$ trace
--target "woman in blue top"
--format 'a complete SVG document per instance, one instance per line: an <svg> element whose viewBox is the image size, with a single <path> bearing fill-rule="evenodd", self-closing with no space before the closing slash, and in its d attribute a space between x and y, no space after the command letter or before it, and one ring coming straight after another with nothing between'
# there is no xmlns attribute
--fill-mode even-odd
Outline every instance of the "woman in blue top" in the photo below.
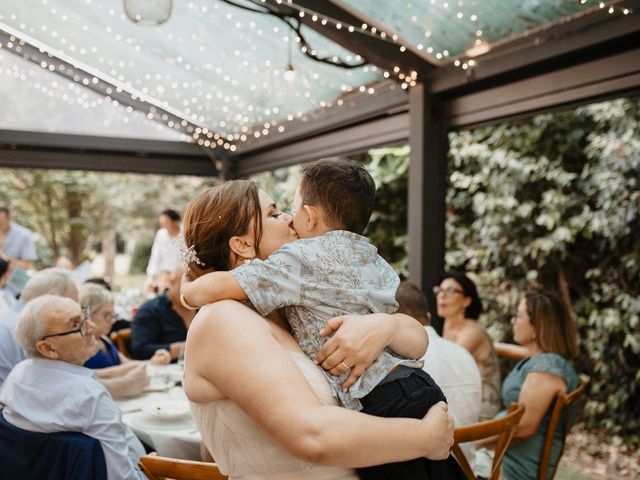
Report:
<svg viewBox="0 0 640 480"><path fill-rule="evenodd" d="M571 392L579 386L579 379L570 361L578 355L576 327L570 314L562 302L556 296L546 292L537 292L526 295L520 303L515 317L511 320L515 342L523 346L528 351L528 356L517 364L503 382L502 395L503 404L505 408L513 402L522 403L525 407L525 412L516 430L512 446L507 450L503 463L503 475L508 480L536 479L543 444L551 414L552 402L558 392ZM554 468L557 462L562 442L562 432L558 431L552 447L552 453L549 469Z"/></svg>
<svg viewBox="0 0 640 480"><path fill-rule="evenodd" d="M91 312L91 319L95 326L93 333L100 347L97 353L91 358L85 362L84 366L96 370L97 379L106 386L114 398L118 398L141 393L150 381L145 369L146 362L130 360L120 352L110 339L108 335L115 320L113 295L108 289L96 284L88 283L81 286L79 290L79 302L83 308L89 308ZM148 362L157 365L162 365L170 362L170 356L168 351L159 348Z"/></svg>

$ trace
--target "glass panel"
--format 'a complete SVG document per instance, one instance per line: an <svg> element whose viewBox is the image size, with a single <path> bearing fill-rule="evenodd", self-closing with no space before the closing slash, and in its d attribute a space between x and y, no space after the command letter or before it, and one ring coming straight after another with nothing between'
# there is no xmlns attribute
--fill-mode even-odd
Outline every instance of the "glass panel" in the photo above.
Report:
<svg viewBox="0 0 640 480"><path fill-rule="evenodd" d="M587 9L597 7L599 2L594 0L575 1L561 0L427 0L420 1L410 0L387 0L383 2L376 0L343 0L347 3L404 38L436 60L444 60L448 57L458 56L476 45L476 41L490 43L505 39L549 22L555 21Z"/></svg>
<svg viewBox="0 0 640 480"><path fill-rule="evenodd" d="M173 110L181 111L191 121L221 133L235 134L236 138L256 127L270 129L273 125L320 108L339 97L343 92L377 80L382 77L374 66L348 70L314 62L303 55L295 45L291 50L291 63L298 73L292 83L282 80L288 61L291 30L276 18L251 12L219 2L205 0L174 2L172 15L164 24L153 26L136 24L125 16L122 2L110 0L4 0L0 15L0 21L30 36L99 71L123 85L163 102ZM337 45L306 29L304 33L310 45L320 54L337 55L346 58L355 56ZM57 80L56 75L50 75L49 83Z"/></svg>
<svg viewBox="0 0 640 480"><path fill-rule="evenodd" d="M175 131L157 122L151 121L143 114L105 100L102 96L63 77L50 72L5 50L0 51L0 129L121 137L177 141L193 141L191 137Z"/></svg>

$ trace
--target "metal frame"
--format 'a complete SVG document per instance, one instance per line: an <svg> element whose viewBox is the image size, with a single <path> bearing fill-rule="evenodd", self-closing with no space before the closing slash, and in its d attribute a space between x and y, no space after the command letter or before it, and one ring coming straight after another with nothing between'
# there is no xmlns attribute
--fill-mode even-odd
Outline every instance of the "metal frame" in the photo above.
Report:
<svg viewBox="0 0 640 480"><path fill-rule="evenodd" d="M342 98L342 105L305 115L300 121L290 124L284 133L241 144L222 167L227 177L240 176L327 156L354 153L385 143L409 142L412 151L410 167L408 236L411 280L425 289L435 283L444 265L444 233L447 150L447 130L468 128L565 108L614 96L640 92L640 0L623 0L615 4L617 9L629 8L631 15L611 15L604 9L576 16L570 20L542 27L503 44L475 60L476 66L465 71L450 65L433 65L423 53L409 49L403 55L391 44L367 35L349 33L311 21L308 15L300 19L306 25L386 70L397 66L406 71L417 71L422 83L412 89L410 95L390 82L377 86L375 95L357 94ZM31 158L30 164L51 162L50 166L69 168L62 155L46 158L50 153L41 150L34 158L23 153L38 148L24 144L17 145L1 141L6 132L0 132L0 165L27 165L16 162ZM375 24L339 0L296 0L296 4L350 24ZM187 165L195 171L202 165L187 154L183 162L160 161L164 173L189 173ZM103 150L88 152L96 156L90 166L99 165L111 153ZM285 13L298 14L283 1L265 0ZM153 169L133 162L123 166L127 171ZM71 148L66 151L85 152L80 148ZM74 160L73 165L81 168L81 162ZM147 153L152 158L161 152ZM135 153L129 150L131 160Z"/></svg>
<svg viewBox="0 0 640 480"><path fill-rule="evenodd" d="M173 142L78 135L70 135L0 130L0 166L18 168L46 168L165 174L175 174L177 170L182 174L205 176L210 176L215 174L211 161L198 145L182 142Z"/></svg>

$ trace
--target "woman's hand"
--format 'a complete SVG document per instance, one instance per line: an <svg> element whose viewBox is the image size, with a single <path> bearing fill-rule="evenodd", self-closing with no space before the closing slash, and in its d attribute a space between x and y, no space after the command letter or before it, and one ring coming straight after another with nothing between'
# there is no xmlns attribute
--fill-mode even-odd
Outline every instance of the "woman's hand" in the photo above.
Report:
<svg viewBox="0 0 640 480"><path fill-rule="evenodd" d="M154 352L153 356L149 359L149 363L153 365L165 365L171 362L171 355L169 351L165 349L159 349Z"/></svg>
<svg viewBox="0 0 640 480"><path fill-rule="evenodd" d="M351 368L350 375L343 384L343 389L348 389L376 359L388 343L391 336L394 323L389 321L389 315L383 314L372 314L360 316L354 315L330 318L319 335L326 336L331 336L317 355L315 360L324 369L336 377Z"/></svg>
<svg viewBox="0 0 640 480"><path fill-rule="evenodd" d="M332 336L325 344L316 357L316 361L326 370L335 375L339 375L351 368L350 374L343 384L343 389L348 389L376 359L386 346L399 355L408 358L420 358L425 354L428 343L428 337L423 326L413 318L403 314L377 314L341 316L329 319L320 334L324 336Z"/></svg>
<svg viewBox="0 0 640 480"><path fill-rule="evenodd" d="M148 375L146 371L146 366L143 364L139 364L131 368L123 377L126 381L129 387L128 392L129 394L133 394L142 392L149 384L150 380Z"/></svg>
<svg viewBox="0 0 640 480"><path fill-rule="evenodd" d="M433 460L442 460L447 458L454 441L454 437L453 418L448 415L448 407L445 402L440 401L429 409L422 421L429 423L429 430L432 435L433 441L429 442L427 455L425 454L426 458Z"/></svg>

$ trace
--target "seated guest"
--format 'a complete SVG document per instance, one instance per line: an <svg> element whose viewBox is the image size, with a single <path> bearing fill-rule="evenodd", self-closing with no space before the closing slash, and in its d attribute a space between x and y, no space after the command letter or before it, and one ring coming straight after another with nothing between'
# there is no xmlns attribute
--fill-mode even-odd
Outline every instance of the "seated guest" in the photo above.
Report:
<svg viewBox="0 0 640 480"><path fill-rule="evenodd" d="M95 326L93 334L98 342L99 350L95 355L85 362L84 366L93 369L98 369L96 373L99 381L105 385L114 398L120 398L141 393L150 382L145 368L146 362L132 361L122 354L109 338L108 335L115 319L114 312L114 302L112 292L94 282L80 286L79 299L81 307L90 310L91 319ZM161 349L156 351L149 363L160 365L170 363L170 357L169 352Z"/></svg>
<svg viewBox="0 0 640 480"><path fill-rule="evenodd" d="M36 432L55 432L66 431L81 432L99 441L104 452L108 479L145 479L138 466L139 457L145 453L142 444L121 421L121 413L105 387L95 380L93 372L81 365L97 352L98 346L93 334L94 324L88 319L83 317L80 306L74 300L50 295L44 295L28 303L21 314L16 330L16 337L30 358L16 366L8 376L0 391L0 407L7 422L21 429Z"/></svg>
<svg viewBox="0 0 640 480"><path fill-rule="evenodd" d="M133 317L131 326L132 332L132 353L136 359L150 359L158 349L169 350L172 360L178 359L183 349L188 327L196 313L187 309L179 301L182 268L177 268L172 272L168 289L160 295L146 302L141 306Z"/></svg>
<svg viewBox="0 0 640 480"><path fill-rule="evenodd" d="M74 279L69 271L57 268L48 268L37 273L26 283L19 300L15 302L12 308L0 315L0 384L3 382L13 367L21 361L26 359L27 355L17 342L14 333L19 316L26 303L36 298L46 294L56 295L77 300L78 292Z"/></svg>
<svg viewBox="0 0 640 480"><path fill-rule="evenodd" d="M442 338L431 325L431 318L426 297L420 289L406 280L401 282L396 294L396 298L399 304L398 312L412 316L425 326L429 339L428 350L423 358L424 364L423 369L430 374L443 391L447 399L449 413L454 419L454 426L462 426L479 422L482 386L480 372L472 355L463 347L451 341ZM474 448L472 442L460 445L473 469Z"/></svg>
<svg viewBox="0 0 640 480"><path fill-rule="evenodd" d="M7 259L0 257L0 314L1 314L12 307L16 300L12 292L5 288L10 274L9 267L9 262Z"/></svg>
<svg viewBox="0 0 640 480"><path fill-rule="evenodd" d="M503 461L503 475L508 480L538 479L538 469L541 452L549 423L555 395L560 392L571 392L579 386L579 379L571 362L578 354L576 326L570 313L561 300L547 291L526 294L519 304L516 315L511 320L515 342L527 349L529 356L517 364L505 379L502 388L503 408L507 408L511 402L519 402L525 406L525 412L516 429L513 444L508 448ZM552 472L558 461L563 438L562 429L558 429L553 441L549 471ZM545 478L549 476L546 471Z"/></svg>
<svg viewBox="0 0 640 480"><path fill-rule="evenodd" d="M110 339L108 335L115 320L114 301L112 293L107 289L96 284L85 284L80 287L79 302L82 307L90 309L92 322L95 324L94 335L98 341L100 347L96 355L88 360L84 366L88 368L99 369L120 365L131 361L119 351L117 347ZM164 349L158 349L154 353L149 362L155 365L162 365L170 362L170 353Z"/></svg>
<svg viewBox="0 0 640 480"><path fill-rule="evenodd" d="M488 420L494 417L500 409L500 388L501 382L499 362L492 340L484 327L477 321L482 311L482 303L480 299L474 282L464 274L456 272L448 272L443 275L438 286L433 289L437 302L437 315L444 319L443 337L464 347L472 354L480 370L482 381L482 398L480 410L480 421Z"/></svg>

